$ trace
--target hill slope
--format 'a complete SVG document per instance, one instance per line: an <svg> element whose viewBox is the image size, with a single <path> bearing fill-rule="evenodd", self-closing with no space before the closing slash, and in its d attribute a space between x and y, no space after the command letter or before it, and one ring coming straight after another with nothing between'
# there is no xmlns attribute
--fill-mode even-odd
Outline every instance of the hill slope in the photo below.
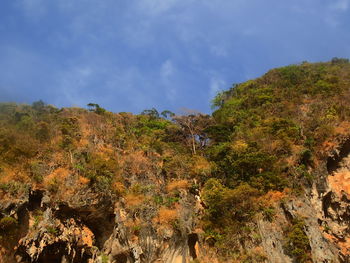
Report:
<svg viewBox="0 0 350 263"><path fill-rule="evenodd" d="M90 104L90 109L70 108L58 109L39 101L30 106L7 103L0 103L0 262L250 262L350 262L349 210L350 169L350 129L350 63L343 59L334 59L326 63L305 63L271 70L260 78L236 85L215 97L212 104L215 110L211 116L193 112L183 116L175 116L166 111L160 114L154 109L135 115L128 113L110 113L96 104Z"/></svg>

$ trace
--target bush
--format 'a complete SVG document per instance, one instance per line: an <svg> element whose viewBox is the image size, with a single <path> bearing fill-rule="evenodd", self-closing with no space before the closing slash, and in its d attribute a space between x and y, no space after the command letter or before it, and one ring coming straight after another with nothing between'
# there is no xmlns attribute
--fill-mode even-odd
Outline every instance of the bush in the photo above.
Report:
<svg viewBox="0 0 350 263"><path fill-rule="evenodd" d="M259 194L259 191L253 188L247 184L242 184L235 188L231 189L227 188L221 184L219 180L215 179L209 179L205 185L203 191L202 196L205 203L207 207L206 211L208 219L209 219L212 225L222 225L224 222L229 223L234 221L243 222L248 222L257 211L258 210L258 206L256 198Z"/></svg>
<svg viewBox="0 0 350 263"><path fill-rule="evenodd" d="M8 217L2 217L4 218L0 219L0 231L1 231L5 232L10 231L17 227L18 222L17 221L16 219L6 216Z"/></svg>
<svg viewBox="0 0 350 263"><path fill-rule="evenodd" d="M303 263L304 262L311 262L311 255L310 257L311 248L309 242L309 240L305 232L305 224L303 219L298 217L294 218L290 227L286 232L286 238L285 243L286 243L284 247L289 255L293 257L297 260L297 262Z"/></svg>

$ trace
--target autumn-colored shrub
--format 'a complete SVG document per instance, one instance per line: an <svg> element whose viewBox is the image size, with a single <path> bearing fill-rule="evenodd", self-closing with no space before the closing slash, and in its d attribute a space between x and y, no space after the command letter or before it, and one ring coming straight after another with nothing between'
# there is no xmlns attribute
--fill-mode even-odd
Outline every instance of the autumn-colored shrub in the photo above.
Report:
<svg viewBox="0 0 350 263"><path fill-rule="evenodd" d="M189 186L189 184L188 180L184 179L180 180L175 180L171 182L167 185L167 188L166 186L168 192L172 192L177 191L182 189L186 190Z"/></svg>
<svg viewBox="0 0 350 263"><path fill-rule="evenodd" d="M161 207L159 210L158 215L156 219L157 222L161 224L169 224L167 225L174 223L175 220L178 219L178 213L177 209L170 209L165 207Z"/></svg>
<svg viewBox="0 0 350 263"><path fill-rule="evenodd" d="M141 194L136 194L130 193L125 196L125 201L127 206L133 208L131 207L136 207L140 205L146 201L146 200L145 196Z"/></svg>

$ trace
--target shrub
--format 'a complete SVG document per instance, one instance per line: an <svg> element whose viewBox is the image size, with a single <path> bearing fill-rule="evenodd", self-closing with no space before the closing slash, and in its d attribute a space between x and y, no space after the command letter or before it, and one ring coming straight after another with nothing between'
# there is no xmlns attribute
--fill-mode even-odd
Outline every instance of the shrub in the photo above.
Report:
<svg viewBox="0 0 350 263"><path fill-rule="evenodd" d="M299 217L292 219L292 223L289 229L287 229L286 234L285 246L284 247L289 255L293 257L297 260L297 262L303 263L304 262L311 262L311 258L310 254L311 248L309 242L309 240L305 232L305 224L303 219Z"/></svg>
<svg viewBox="0 0 350 263"><path fill-rule="evenodd" d="M165 207L161 207L159 210L157 219L159 224L165 224L172 225L178 218L177 210L175 209L170 209Z"/></svg>
<svg viewBox="0 0 350 263"><path fill-rule="evenodd" d="M12 230L17 227L18 222L17 221L17 220L11 217L7 216L8 217L2 217L4 218L0 219L0 231L7 232Z"/></svg>
<svg viewBox="0 0 350 263"><path fill-rule="evenodd" d="M140 206L144 201L145 203L145 196L141 194L136 194L130 193L125 196L125 201L127 206L132 208L135 207Z"/></svg>
<svg viewBox="0 0 350 263"><path fill-rule="evenodd" d="M246 184L242 184L234 189L227 188L221 184L219 180L215 179L209 179L205 185L202 194L203 200L207 206L206 212L209 219L213 225L220 225L224 223L222 222L228 223L237 221L238 222L245 222L249 221L252 217L258 210L258 206L256 198L259 194L259 191Z"/></svg>
<svg viewBox="0 0 350 263"><path fill-rule="evenodd" d="M166 186L168 192L172 192L177 191L181 189L187 189L189 187L189 183L188 180L184 179L180 180L176 180L171 182L167 185L167 188Z"/></svg>

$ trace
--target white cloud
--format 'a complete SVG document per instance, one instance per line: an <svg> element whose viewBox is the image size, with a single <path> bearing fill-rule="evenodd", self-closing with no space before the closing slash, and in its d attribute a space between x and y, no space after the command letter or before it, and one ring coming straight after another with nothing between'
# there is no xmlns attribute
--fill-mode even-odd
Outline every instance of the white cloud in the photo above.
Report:
<svg viewBox="0 0 350 263"><path fill-rule="evenodd" d="M349 7L350 1L350 0L336 0L338 1L334 1L334 2L331 6L332 9L340 11L347 11Z"/></svg>
<svg viewBox="0 0 350 263"><path fill-rule="evenodd" d="M164 86L164 89L165 95L168 100L173 102L175 99L177 94L176 89L173 84L174 84L172 80L176 70L175 66L174 66L172 61L169 59L167 59L161 66L160 70L160 74L163 86Z"/></svg>
<svg viewBox="0 0 350 263"><path fill-rule="evenodd" d="M226 48L222 45L214 45L210 47L210 51L216 56L221 57L226 57L228 56L228 52Z"/></svg>
<svg viewBox="0 0 350 263"><path fill-rule="evenodd" d="M177 4L181 1L178 0L139 0L139 6L140 10L144 11L148 14L153 15L157 15L165 12L170 10L171 9Z"/></svg>
<svg viewBox="0 0 350 263"><path fill-rule="evenodd" d="M15 4L24 12L26 16L27 16L33 20L37 20L39 19L47 13L47 2L43 0L18 0Z"/></svg>
<svg viewBox="0 0 350 263"><path fill-rule="evenodd" d="M169 60L167 60L162 64L160 72L162 78L166 80L174 73L174 67L172 61L168 59Z"/></svg>
<svg viewBox="0 0 350 263"><path fill-rule="evenodd" d="M210 97L213 98L220 90L224 90L226 87L226 82L222 79L216 76L210 79Z"/></svg>

